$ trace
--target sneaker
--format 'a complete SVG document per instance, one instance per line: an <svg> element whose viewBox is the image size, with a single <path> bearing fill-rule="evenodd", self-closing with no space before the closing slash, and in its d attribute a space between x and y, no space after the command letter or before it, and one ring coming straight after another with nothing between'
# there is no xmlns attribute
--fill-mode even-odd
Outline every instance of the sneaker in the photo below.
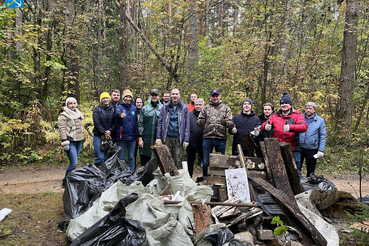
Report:
<svg viewBox="0 0 369 246"><path fill-rule="evenodd" d="M62 184L62 188L65 188L66 182L65 178L64 180L63 178Z"/></svg>

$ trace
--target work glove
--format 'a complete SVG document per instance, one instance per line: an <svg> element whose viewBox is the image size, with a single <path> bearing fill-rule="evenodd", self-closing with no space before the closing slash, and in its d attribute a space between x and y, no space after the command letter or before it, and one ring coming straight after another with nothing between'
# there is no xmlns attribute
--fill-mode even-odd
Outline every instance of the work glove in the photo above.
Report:
<svg viewBox="0 0 369 246"><path fill-rule="evenodd" d="M162 140L160 139L156 139L155 143L157 143Z"/></svg>
<svg viewBox="0 0 369 246"><path fill-rule="evenodd" d="M69 151L70 149L70 141L65 139L66 140L62 140L61 145L65 151Z"/></svg>
<svg viewBox="0 0 369 246"><path fill-rule="evenodd" d="M258 127L254 127L254 130L250 132L251 135L255 137L258 137L260 134L260 129Z"/></svg>
<svg viewBox="0 0 369 246"><path fill-rule="evenodd" d="M226 119L221 119L220 121L221 125L226 126L227 126L227 122Z"/></svg>
<svg viewBox="0 0 369 246"><path fill-rule="evenodd" d="M272 127L272 123L271 125L269 121L268 121L264 128L266 131L271 131Z"/></svg>
<svg viewBox="0 0 369 246"><path fill-rule="evenodd" d="M283 128L285 132L289 132L290 131L290 127L288 123L287 124L287 119Z"/></svg>
<svg viewBox="0 0 369 246"><path fill-rule="evenodd" d="M319 151L314 155L312 156L316 159L325 157L324 156L324 152Z"/></svg>
<svg viewBox="0 0 369 246"><path fill-rule="evenodd" d="M187 142L183 142L183 147L187 148L186 147L190 144Z"/></svg>

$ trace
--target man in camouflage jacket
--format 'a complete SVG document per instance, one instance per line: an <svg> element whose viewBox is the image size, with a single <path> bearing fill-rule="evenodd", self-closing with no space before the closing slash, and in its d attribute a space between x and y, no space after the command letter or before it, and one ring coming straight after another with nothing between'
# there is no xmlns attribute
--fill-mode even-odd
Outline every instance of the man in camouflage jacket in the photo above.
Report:
<svg viewBox="0 0 369 246"><path fill-rule="evenodd" d="M201 127L205 125L204 129L203 138L203 175L205 179L208 175L207 171L209 164L209 155L215 146L215 151L220 153L225 154L227 134L227 128L231 128L233 126L232 117L232 113L229 107L222 103L221 96L219 90L213 89L211 92L210 102L208 105L204 106L199 115L197 121L197 125Z"/></svg>

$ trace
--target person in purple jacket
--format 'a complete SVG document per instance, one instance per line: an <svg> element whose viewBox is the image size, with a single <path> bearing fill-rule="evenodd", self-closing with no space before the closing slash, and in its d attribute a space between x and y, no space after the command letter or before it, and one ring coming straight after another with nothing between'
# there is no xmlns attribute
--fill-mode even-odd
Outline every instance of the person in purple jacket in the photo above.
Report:
<svg viewBox="0 0 369 246"><path fill-rule="evenodd" d="M117 145L121 147L122 151L118 154L121 159L124 159L126 148L128 151L128 156L129 168L133 173L135 169L135 158L134 153L136 145L137 135L137 108L132 103L132 92L128 89L123 92L122 98L122 102L117 106L116 115L116 135L115 137Z"/></svg>
<svg viewBox="0 0 369 246"><path fill-rule="evenodd" d="M168 146L169 150L171 154L176 167L179 169L183 169L181 164L184 154L184 147L187 147L189 143L190 133L190 116L188 107L180 99L180 93L178 89L172 89L171 94L171 100L166 104L162 107L158 122L157 129L156 142L162 140L163 143Z"/></svg>

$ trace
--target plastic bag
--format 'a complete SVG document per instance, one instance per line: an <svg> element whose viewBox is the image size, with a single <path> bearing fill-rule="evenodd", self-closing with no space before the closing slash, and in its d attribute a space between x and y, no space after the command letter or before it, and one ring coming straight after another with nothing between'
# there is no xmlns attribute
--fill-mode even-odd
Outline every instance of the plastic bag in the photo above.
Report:
<svg viewBox="0 0 369 246"><path fill-rule="evenodd" d="M104 217L87 230L76 239L72 242L71 246L83 245L87 245L91 246L95 245L104 246L122 245L127 246L136 246L141 245L145 242L146 238L146 233L140 222L133 220L129 220L124 217L126 213L125 207L132 202L138 199L138 194L131 194L121 199L108 215Z"/></svg>
<svg viewBox="0 0 369 246"><path fill-rule="evenodd" d="M317 176L313 174L311 174L310 177L305 178L301 179L301 184L304 191L313 190L313 189L324 190L337 190L336 186L330 181L324 178L325 177L321 175Z"/></svg>
<svg viewBox="0 0 369 246"><path fill-rule="evenodd" d="M230 241L230 240L234 238L234 236L232 232L227 228L225 229L219 229L213 232L206 234L204 239L210 241L212 244L212 246L221 246L225 243Z"/></svg>

